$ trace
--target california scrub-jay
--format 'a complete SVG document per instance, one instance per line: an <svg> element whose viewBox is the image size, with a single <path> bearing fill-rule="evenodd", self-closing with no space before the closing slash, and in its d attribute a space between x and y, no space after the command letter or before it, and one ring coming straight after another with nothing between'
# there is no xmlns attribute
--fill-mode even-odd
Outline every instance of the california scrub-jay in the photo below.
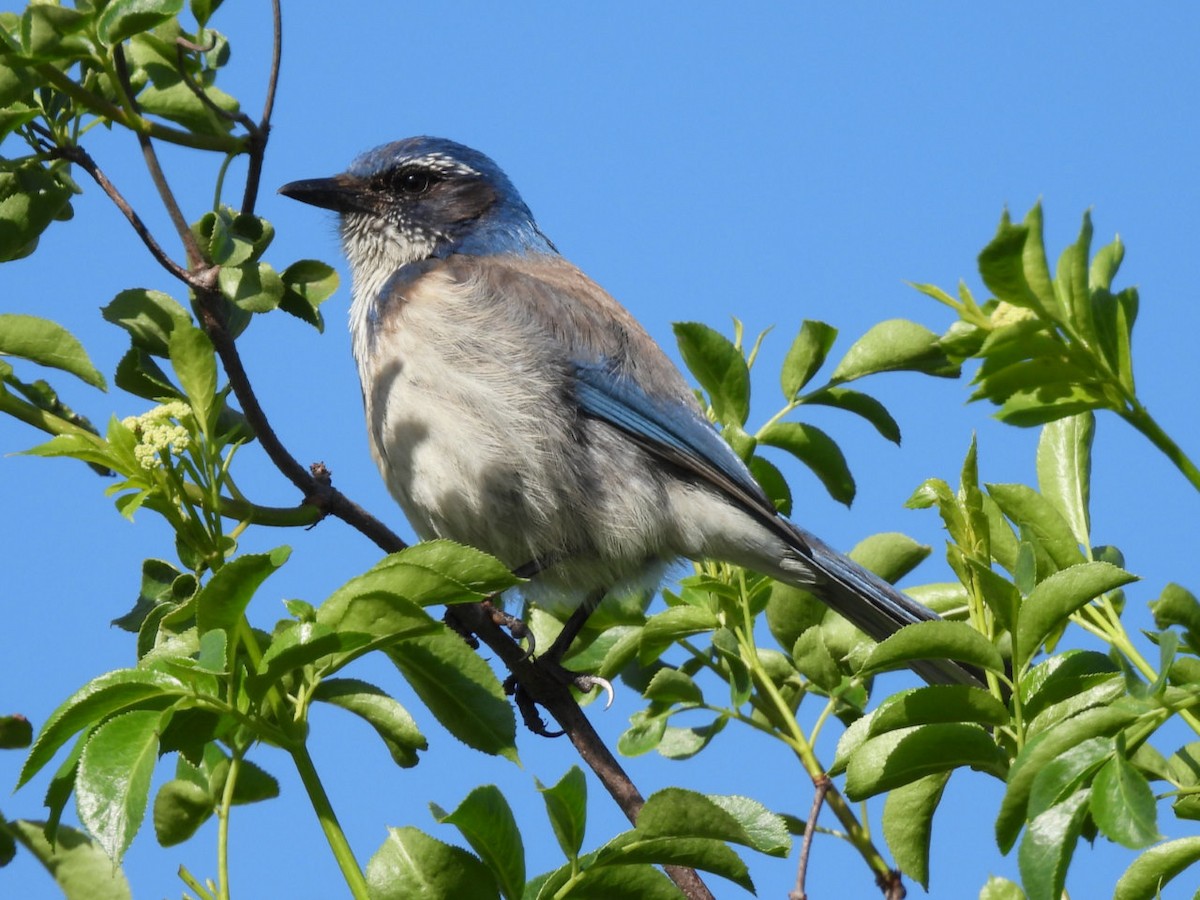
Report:
<svg viewBox="0 0 1200 900"><path fill-rule="evenodd" d="M374 458L389 489L422 539L447 538L485 550L515 569L536 572L525 594L581 609L571 636L605 593L658 583L677 558L725 560L807 589L876 640L936 615L779 515L741 460L712 427L683 376L627 310L556 251L507 177L490 158L445 138L413 137L379 147L358 157L343 175L288 183L279 190L288 197L339 212L342 241L352 275L350 327ZM912 665L928 681L942 683L974 680L966 670L944 659Z"/></svg>

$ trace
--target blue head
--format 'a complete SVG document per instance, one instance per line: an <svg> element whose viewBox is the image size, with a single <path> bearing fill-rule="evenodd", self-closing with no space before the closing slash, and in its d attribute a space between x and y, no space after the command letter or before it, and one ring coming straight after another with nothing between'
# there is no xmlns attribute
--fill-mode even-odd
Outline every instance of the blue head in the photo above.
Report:
<svg viewBox="0 0 1200 900"><path fill-rule="evenodd" d="M293 182L279 189L284 195L340 213L343 242L353 270L393 271L408 263L458 253L473 254L555 252L551 243L540 233L527 206L502 170L487 155L443 138L413 137L380 146L357 157L345 173L331 177Z"/></svg>

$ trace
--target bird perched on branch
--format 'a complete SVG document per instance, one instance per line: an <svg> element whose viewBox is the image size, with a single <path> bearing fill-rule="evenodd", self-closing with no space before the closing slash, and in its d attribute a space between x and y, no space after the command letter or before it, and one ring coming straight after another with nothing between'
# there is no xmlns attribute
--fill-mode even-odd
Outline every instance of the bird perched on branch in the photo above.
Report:
<svg viewBox="0 0 1200 900"><path fill-rule="evenodd" d="M573 603L576 611L547 656L557 662L591 611L608 592L660 582L668 565L679 558L725 560L808 590L877 641L905 625L938 617L780 515L742 462L710 424L684 377L626 309L556 251L505 174L490 158L458 142L415 136L361 154L342 175L289 183L279 190L288 197L337 212L353 282L350 326L374 457L389 488L421 539L448 538L490 552L516 570L535 573L526 592ZM945 659L914 662L913 668L931 683L975 681L969 671Z"/></svg>

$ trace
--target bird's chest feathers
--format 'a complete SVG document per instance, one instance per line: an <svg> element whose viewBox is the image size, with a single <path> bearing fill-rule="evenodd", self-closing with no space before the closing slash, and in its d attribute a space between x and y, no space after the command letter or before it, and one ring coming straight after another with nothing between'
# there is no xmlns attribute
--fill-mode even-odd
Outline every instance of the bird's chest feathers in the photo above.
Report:
<svg viewBox="0 0 1200 900"><path fill-rule="evenodd" d="M562 441L567 439L568 423L558 422L551 392L562 387L561 363L540 350L519 317L504 315L504 309L473 286L435 275L422 279L373 309L365 309L357 290L351 319L373 454L391 490L420 529L450 537L467 526L465 520L512 506L513 494L525 491L528 474L548 475L565 455Z"/></svg>

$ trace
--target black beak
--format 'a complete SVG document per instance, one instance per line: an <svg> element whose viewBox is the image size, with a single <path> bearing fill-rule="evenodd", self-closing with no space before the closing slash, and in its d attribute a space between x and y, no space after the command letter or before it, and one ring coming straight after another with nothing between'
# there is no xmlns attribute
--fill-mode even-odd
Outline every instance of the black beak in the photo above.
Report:
<svg viewBox="0 0 1200 900"><path fill-rule="evenodd" d="M375 208L370 202L370 194L363 182L351 176L341 174L328 178L306 179L288 183L277 189L280 194L308 204L342 213L351 212L375 212Z"/></svg>

